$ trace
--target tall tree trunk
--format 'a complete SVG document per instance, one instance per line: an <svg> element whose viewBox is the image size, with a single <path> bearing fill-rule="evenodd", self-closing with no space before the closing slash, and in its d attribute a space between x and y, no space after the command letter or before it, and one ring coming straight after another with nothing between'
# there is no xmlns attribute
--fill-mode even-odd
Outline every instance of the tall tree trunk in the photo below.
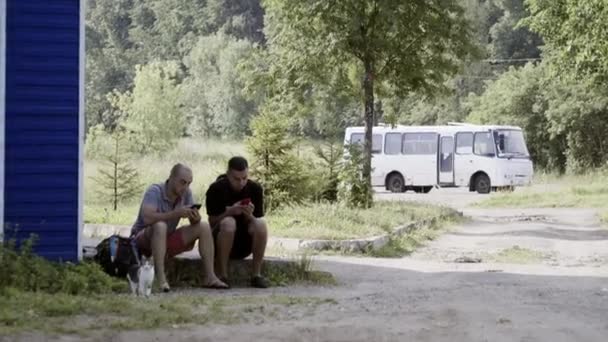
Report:
<svg viewBox="0 0 608 342"><path fill-rule="evenodd" d="M373 67L371 61L368 60L364 62L365 72L365 78L363 83L363 87L365 103L365 133L364 154L363 177L366 184L367 188L371 190L371 169L372 147L372 133L374 122L374 97L373 74ZM366 206L371 206L371 200L370 203Z"/></svg>

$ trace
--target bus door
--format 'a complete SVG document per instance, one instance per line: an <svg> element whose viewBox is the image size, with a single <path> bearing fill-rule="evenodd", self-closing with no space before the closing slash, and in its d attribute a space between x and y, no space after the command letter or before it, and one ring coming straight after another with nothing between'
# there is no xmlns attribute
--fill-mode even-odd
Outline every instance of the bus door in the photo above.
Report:
<svg viewBox="0 0 608 342"><path fill-rule="evenodd" d="M440 140L438 152L438 181L439 185L447 186L454 185L454 138L451 136L442 136Z"/></svg>

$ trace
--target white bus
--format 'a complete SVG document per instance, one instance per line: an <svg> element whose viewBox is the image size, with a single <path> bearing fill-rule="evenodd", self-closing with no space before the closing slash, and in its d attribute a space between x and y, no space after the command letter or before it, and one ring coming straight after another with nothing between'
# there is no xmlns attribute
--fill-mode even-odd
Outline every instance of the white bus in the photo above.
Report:
<svg viewBox="0 0 608 342"><path fill-rule="evenodd" d="M420 193L428 193L434 187L468 187L471 192L486 193L499 189L512 189L517 186L529 185L533 175L533 167L521 128L512 126L487 126L457 123L451 123L445 126L378 126L373 128L372 147L372 186L383 187L392 192L402 192L410 190ZM345 134L345 144L359 143L363 144L365 127L347 127Z"/></svg>

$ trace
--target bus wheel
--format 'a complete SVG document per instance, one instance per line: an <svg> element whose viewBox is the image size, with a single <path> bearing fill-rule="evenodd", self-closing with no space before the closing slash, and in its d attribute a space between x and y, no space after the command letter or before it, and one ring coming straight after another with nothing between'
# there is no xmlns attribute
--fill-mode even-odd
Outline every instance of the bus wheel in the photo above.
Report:
<svg viewBox="0 0 608 342"><path fill-rule="evenodd" d="M491 189L491 187L490 180L488 176L484 174L479 174L475 179L475 188L478 193L482 194L486 194L490 193Z"/></svg>
<svg viewBox="0 0 608 342"><path fill-rule="evenodd" d="M390 175L387 182L387 189L392 192L394 193L399 192L404 192L404 189L405 190L403 177L399 174L395 173L395 174Z"/></svg>

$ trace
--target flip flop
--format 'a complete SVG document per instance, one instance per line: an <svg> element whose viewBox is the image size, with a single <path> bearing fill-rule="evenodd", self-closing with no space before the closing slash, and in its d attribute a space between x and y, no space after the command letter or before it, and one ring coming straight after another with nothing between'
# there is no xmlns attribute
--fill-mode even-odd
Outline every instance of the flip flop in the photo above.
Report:
<svg viewBox="0 0 608 342"><path fill-rule="evenodd" d="M226 277L219 277L219 280L224 283L228 286L229 289L231 286L229 279Z"/></svg>
<svg viewBox="0 0 608 342"><path fill-rule="evenodd" d="M210 284L205 285L204 288L213 289L225 290L230 288L229 285L221 285L220 282L221 282L219 279Z"/></svg>

